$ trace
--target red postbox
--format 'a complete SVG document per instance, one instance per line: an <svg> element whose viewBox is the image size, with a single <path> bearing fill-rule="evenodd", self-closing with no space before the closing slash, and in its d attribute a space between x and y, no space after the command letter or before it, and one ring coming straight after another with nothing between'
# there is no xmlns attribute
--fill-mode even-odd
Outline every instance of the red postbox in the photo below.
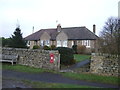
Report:
<svg viewBox="0 0 120 90"><path fill-rule="evenodd" d="M50 56L50 63L53 63L54 61L54 54L51 53Z"/></svg>

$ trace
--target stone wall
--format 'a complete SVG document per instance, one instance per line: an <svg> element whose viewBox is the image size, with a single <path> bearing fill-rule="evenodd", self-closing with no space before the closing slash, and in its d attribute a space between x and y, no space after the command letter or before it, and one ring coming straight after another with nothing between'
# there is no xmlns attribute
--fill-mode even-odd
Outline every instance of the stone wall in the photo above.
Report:
<svg viewBox="0 0 120 90"><path fill-rule="evenodd" d="M112 56L108 55L99 55L95 54L91 56L91 60L90 71L92 73L94 73L102 75L118 76L119 74L119 68L120 68L118 63L120 62L120 61L117 56L113 56L112 54Z"/></svg>
<svg viewBox="0 0 120 90"><path fill-rule="evenodd" d="M19 57L17 63L18 64L25 65L37 68L42 68L54 70L59 70L60 68L60 63L59 59L60 61L60 56L58 52L59 51L49 51L43 50L37 49L39 50L25 49L11 48L2 48L2 54L10 54L17 55L15 54L19 55ZM55 57L54 63L50 63L50 55L51 53L54 54L54 59Z"/></svg>

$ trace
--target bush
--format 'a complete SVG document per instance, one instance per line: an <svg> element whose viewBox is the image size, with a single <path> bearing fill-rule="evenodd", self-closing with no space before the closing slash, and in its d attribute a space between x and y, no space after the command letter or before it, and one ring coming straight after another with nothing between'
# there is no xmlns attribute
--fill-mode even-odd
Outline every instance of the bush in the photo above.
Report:
<svg viewBox="0 0 120 90"><path fill-rule="evenodd" d="M45 50L51 50L51 48L50 47L45 45L43 48Z"/></svg>
<svg viewBox="0 0 120 90"><path fill-rule="evenodd" d="M39 49L40 47L41 46L35 45L34 44L33 49Z"/></svg>
<svg viewBox="0 0 120 90"><path fill-rule="evenodd" d="M73 45L72 48L74 50L74 54L77 54L77 45Z"/></svg>
<svg viewBox="0 0 120 90"><path fill-rule="evenodd" d="M70 65L75 63L74 59L73 50L74 49L63 47L59 47L55 49L58 50L60 54L60 63L64 65Z"/></svg>
<svg viewBox="0 0 120 90"><path fill-rule="evenodd" d="M93 47L91 50L92 53L95 53L95 49Z"/></svg>
<svg viewBox="0 0 120 90"><path fill-rule="evenodd" d="M76 62L76 60L74 58L72 61L71 59L71 64L75 64Z"/></svg>
<svg viewBox="0 0 120 90"><path fill-rule="evenodd" d="M85 54L86 48L86 46L82 45L78 45L77 48L77 53L80 54Z"/></svg>
<svg viewBox="0 0 120 90"><path fill-rule="evenodd" d="M55 45L51 45L51 50L53 50L57 47Z"/></svg>

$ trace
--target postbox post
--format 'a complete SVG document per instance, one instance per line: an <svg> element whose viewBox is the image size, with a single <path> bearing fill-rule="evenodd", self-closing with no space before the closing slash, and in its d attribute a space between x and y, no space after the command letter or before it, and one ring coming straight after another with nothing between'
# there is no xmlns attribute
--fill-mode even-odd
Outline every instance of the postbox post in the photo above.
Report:
<svg viewBox="0 0 120 90"><path fill-rule="evenodd" d="M50 63L54 63L54 54L52 52L50 55Z"/></svg>

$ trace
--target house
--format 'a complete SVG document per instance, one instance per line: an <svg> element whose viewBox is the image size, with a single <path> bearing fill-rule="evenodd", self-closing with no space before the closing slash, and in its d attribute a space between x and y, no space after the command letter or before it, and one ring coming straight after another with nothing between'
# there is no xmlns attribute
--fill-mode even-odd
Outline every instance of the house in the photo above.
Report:
<svg viewBox="0 0 120 90"><path fill-rule="evenodd" d="M57 28L49 29L42 29L26 37L25 36L25 40L28 40L29 42L30 48L33 48L34 45L38 45L42 46L46 45L48 46L55 45L57 47L67 47L71 48L74 45L84 45L88 48L95 48L95 43L98 37L99 36L95 35L95 25L93 25L93 32L92 32L88 29L85 27L74 27L62 28L60 24L58 24Z"/></svg>

